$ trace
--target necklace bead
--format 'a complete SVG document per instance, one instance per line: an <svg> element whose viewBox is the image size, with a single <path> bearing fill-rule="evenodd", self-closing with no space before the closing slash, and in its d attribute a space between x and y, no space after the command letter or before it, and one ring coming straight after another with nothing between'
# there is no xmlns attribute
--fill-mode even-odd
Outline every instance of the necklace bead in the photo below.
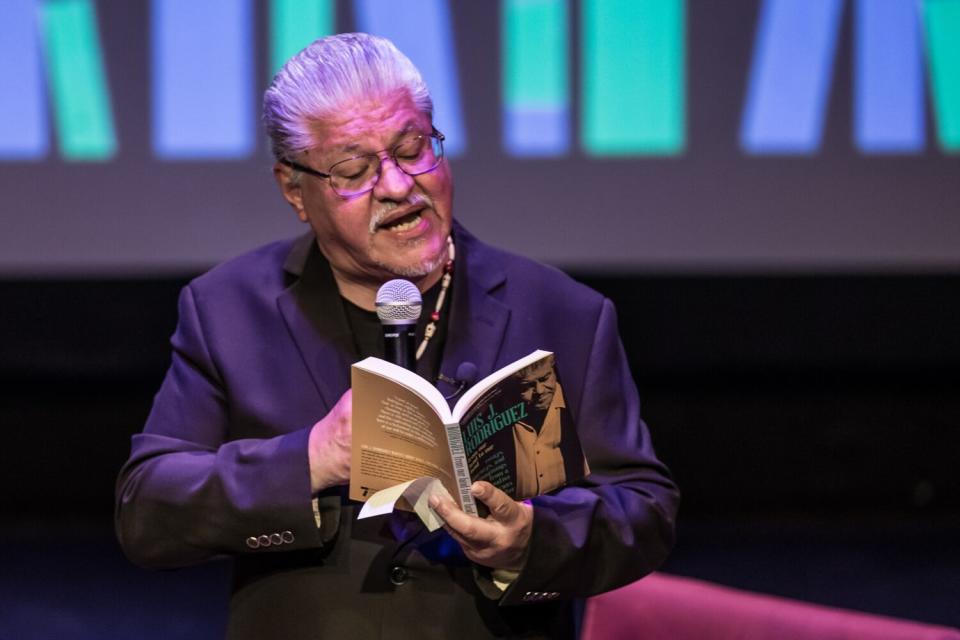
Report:
<svg viewBox="0 0 960 640"><path fill-rule="evenodd" d="M455 251L451 236L447 238L448 253L448 259L443 268L443 276L441 282L441 288L437 298L435 308L430 316L430 323L426 326L423 340L418 347L415 356L418 361L421 358L430 340L436 332L436 324L440 319L446 296L448 290L452 281L452 277L455 255Z"/></svg>

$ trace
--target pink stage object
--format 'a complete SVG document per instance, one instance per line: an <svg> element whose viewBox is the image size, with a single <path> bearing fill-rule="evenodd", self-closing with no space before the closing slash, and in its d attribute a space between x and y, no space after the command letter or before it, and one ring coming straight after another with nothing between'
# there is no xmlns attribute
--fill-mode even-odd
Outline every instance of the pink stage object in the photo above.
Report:
<svg viewBox="0 0 960 640"><path fill-rule="evenodd" d="M908 640L960 640L960 630L956 629L817 605L789 599L738 590L694 579L656 573L641 580L611 592L589 599L585 611L581 640Z"/></svg>

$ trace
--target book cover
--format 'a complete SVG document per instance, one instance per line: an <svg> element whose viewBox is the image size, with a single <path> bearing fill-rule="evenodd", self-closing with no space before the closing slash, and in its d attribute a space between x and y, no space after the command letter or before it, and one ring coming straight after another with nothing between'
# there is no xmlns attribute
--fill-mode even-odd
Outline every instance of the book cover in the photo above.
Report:
<svg viewBox="0 0 960 640"><path fill-rule="evenodd" d="M589 471L564 397L562 385L553 354L547 354L504 378L473 402L460 421L471 480L485 480L496 486L515 499L523 499L546 493L584 476Z"/></svg>
<svg viewBox="0 0 960 640"><path fill-rule="evenodd" d="M415 374L393 364L372 357L353 365L353 451L351 470L350 499L374 502L365 506L360 517L389 512L394 507L422 513L426 509L424 491L442 491L455 497L465 512L478 516L477 506L468 489L475 480L489 481L516 500L546 493L585 476L589 471L564 395L554 355L540 349L487 376L467 391L451 411L437 388ZM424 478L435 478L439 482L424 482Z"/></svg>

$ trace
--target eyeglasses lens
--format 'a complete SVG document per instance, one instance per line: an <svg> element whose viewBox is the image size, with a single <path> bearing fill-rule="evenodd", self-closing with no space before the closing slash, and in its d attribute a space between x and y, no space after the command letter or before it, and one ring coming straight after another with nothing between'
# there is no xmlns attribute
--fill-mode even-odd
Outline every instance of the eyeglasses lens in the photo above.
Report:
<svg viewBox="0 0 960 640"><path fill-rule="evenodd" d="M342 161L334 165L330 170L331 185L338 194L346 197L360 194L371 190L379 179L381 159L376 155L371 154ZM399 168L409 175L414 176L429 172L438 166L443 156L442 142L436 137L422 135L409 138L403 141L392 150L391 156Z"/></svg>

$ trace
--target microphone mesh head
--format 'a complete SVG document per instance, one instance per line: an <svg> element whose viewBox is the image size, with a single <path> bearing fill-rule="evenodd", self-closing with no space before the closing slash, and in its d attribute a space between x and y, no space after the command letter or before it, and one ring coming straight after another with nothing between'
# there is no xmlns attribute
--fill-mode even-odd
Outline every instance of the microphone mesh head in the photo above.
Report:
<svg viewBox="0 0 960 640"><path fill-rule="evenodd" d="M407 280L399 279L394 279L383 284L378 291L376 298L376 308L378 317L383 324L408 324L415 323L420 317L422 306L422 297L416 286Z"/></svg>

